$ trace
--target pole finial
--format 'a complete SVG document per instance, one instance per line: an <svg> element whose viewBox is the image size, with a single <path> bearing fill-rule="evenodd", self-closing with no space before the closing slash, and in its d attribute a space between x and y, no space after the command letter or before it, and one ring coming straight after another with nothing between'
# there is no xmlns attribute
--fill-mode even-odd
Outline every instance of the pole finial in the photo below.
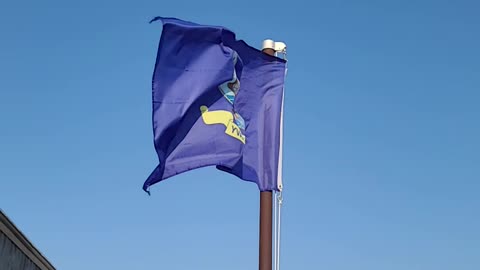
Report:
<svg viewBox="0 0 480 270"><path fill-rule="evenodd" d="M270 39L266 39L265 41L264 39L262 46L262 50L269 49L273 50L278 53L285 52L287 47L285 43L283 42L275 42L275 41Z"/></svg>
<svg viewBox="0 0 480 270"><path fill-rule="evenodd" d="M269 49L273 49L274 51L275 47L275 41L274 41L270 39L266 39L265 41L264 39L262 46L262 50Z"/></svg>

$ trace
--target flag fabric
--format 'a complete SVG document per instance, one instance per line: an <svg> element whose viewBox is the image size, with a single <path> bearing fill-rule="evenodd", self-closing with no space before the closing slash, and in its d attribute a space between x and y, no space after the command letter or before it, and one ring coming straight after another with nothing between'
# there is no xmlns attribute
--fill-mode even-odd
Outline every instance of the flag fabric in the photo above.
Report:
<svg viewBox="0 0 480 270"><path fill-rule="evenodd" d="M143 189L148 192L150 186L178 174L201 167L215 166L220 170L235 175L240 179L256 183L261 191L278 190L278 176L280 137L280 117L282 109L285 60L264 53L237 39L232 31L220 26L202 25L174 18L155 17L152 21L160 21L163 26L152 81L152 121L154 133L154 145L159 161L158 165L144 183Z"/></svg>

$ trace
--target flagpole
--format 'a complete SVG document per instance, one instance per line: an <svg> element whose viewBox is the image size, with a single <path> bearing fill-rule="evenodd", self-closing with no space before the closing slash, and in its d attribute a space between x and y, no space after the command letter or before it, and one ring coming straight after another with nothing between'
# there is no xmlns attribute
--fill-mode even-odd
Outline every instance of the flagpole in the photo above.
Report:
<svg viewBox="0 0 480 270"><path fill-rule="evenodd" d="M260 191L260 221L259 244L259 270L272 270L272 191Z"/></svg>
<svg viewBox="0 0 480 270"><path fill-rule="evenodd" d="M259 270L272 270L272 208L273 200L272 191L260 191L260 210L259 233ZM273 56L275 55L275 51L273 46L269 46L267 39L263 45L262 51L267 54Z"/></svg>

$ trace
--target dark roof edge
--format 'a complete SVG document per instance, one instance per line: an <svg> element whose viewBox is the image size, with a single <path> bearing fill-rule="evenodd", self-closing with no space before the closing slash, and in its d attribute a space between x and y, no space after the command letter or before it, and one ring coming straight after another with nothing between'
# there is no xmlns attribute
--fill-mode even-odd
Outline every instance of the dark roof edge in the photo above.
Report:
<svg viewBox="0 0 480 270"><path fill-rule="evenodd" d="M42 254L15 225L4 213L0 208L0 231L4 233L20 250L42 270L55 270L55 268Z"/></svg>

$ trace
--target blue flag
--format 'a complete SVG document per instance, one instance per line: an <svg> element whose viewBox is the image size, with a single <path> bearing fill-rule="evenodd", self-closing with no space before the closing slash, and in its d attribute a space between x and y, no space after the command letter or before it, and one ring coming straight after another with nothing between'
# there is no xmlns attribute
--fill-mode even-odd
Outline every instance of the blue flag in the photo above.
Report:
<svg viewBox="0 0 480 270"><path fill-rule="evenodd" d="M161 21L163 25L154 71L152 84L154 144L159 161L158 165L144 183L143 189L148 192L149 187L158 182L178 174L194 169L207 166L215 166L220 170L230 173L244 180L256 183L261 191L279 190L278 178L280 149L281 117L286 61L277 57L268 55L236 38L233 32L223 27L202 25L173 18L157 17L151 21Z"/></svg>

